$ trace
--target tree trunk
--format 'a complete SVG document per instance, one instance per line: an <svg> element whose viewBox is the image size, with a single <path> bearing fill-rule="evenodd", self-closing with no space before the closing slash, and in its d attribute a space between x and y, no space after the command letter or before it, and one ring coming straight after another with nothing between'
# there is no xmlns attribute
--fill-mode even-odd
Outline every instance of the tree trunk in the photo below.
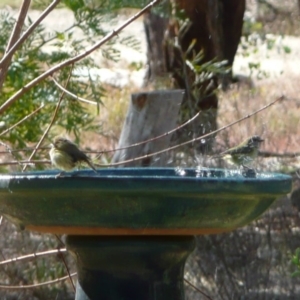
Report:
<svg viewBox="0 0 300 300"><path fill-rule="evenodd" d="M167 75L166 64L165 66L164 56L162 55L164 47L163 48L163 43L165 31L167 27L169 20L168 18L164 18L152 13L147 13L144 17L144 26L146 38L147 46L147 64L146 79L145 77L146 82L152 82L155 80L161 79Z"/></svg>
<svg viewBox="0 0 300 300"><path fill-rule="evenodd" d="M158 91L133 94L129 107L119 142L118 148L122 148L155 138L166 133L175 128L179 109L184 96L184 90L165 90L163 91ZM145 157L140 160L136 160L136 158L169 148L169 143L172 135L168 134L161 138L133 147L116 151L112 161L115 163L132 159L132 161L119 166L140 166L144 167L153 166L164 166L167 164L168 156L166 152L155 156Z"/></svg>
<svg viewBox="0 0 300 300"><path fill-rule="evenodd" d="M234 58L239 42L241 36L245 6L245 0L174 0L175 5L180 9L184 11L190 22L185 31L180 31L179 25L176 21L165 18L149 13L145 18L145 25L147 40L148 70L146 79L148 84L159 81L165 73L169 72L173 79L173 87L187 90L186 97L182 105L181 122L183 122L195 115L198 111L202 112L199 118L188 128L187 132L192 131L194 137L213 131L217 128L217 123L216 119L218 104L218 100L215 90L221 82L224 89L228 86L232 79L232 72L219 76L215 75L211 78L196 85L194 84L195 76L182 58L182 53L175 47L170 46L169 40L178 38L183 54L194 40L194 52L199 53L202 49L204 57L200 63L205 63L216 58L219 61L227 60L227 66L232 67ZM212 147L212 140L205 140L197 145L197 150L204 153Z"/></svg>

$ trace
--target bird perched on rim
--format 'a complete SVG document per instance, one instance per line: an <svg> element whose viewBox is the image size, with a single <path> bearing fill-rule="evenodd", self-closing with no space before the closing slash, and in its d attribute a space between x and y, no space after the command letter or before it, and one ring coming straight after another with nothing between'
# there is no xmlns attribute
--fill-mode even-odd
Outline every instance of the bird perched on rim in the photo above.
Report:
<svg viewBox="0 0 300 300"><path fill-rule="evenodd" d="M55 138L54 142L50 145L52 146L49 153L52 164L58 168L64 171L69 171L76 167L82 162L86 163L97 173L96 169L91 162L88 156L78 148L76 144L67 139L58 137L60 138Z"/></svg>
<svg viewBox="0 0 300 300"><path fill-rule="evenodd" d="M219 157L221 157L232 162L237 165L245 167L246 164L254 160L258 155L259 148L262 141L263 142L264 141L260 136L256 135L253 136L247 139L237 146L229 149L223 152L216 156L214 156L214 158Z"/></svg>

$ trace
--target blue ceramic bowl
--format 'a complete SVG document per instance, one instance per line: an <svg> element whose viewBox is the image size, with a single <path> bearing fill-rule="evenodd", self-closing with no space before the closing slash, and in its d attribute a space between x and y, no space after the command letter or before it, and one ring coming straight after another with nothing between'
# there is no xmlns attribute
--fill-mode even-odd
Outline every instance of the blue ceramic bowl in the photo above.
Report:
<svg viewBox="0 0 300 300"><path fill-rule="evenodd" d="M291 177L286 175L267 173L256 174L253 178L244 178L238 170L208 169L152 168L112 168L110 169L99 169L98 174L88 170L66 173L62 176L57 178L58 171L48 171L0 175L0 213L24 228L37 231L62 234L83 235L192 235L218 233L232 230L238 227L243 226L257 218L279 197L288 193L291 189Z"/></svg>

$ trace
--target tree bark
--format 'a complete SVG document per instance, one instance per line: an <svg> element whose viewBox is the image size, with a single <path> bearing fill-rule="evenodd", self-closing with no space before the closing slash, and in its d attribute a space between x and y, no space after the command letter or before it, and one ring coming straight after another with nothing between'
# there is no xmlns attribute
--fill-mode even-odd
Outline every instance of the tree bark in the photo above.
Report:
<svg viewBox="0 0 300 300"><path fill-rule="evenodd" d="M144 17L144 26L146 38L147 46L147 69L145 78L146 82L152 82L155 80L163 78L167 75L166 65L165 64L164 57L162 54L164 49L163 45L164 35L170 18L164 18L152 13L146 13Z"/></svg>
<svg viewBox="0 0 300 300"><path fill-rule="evenodd" d="M179 110L184 94L184 90L165 90L163 91L158 91L133 94L129 107L119 142L118 148L124 148L157 137L166 133L175 128ZM131 166L140 166L144 167L153 166L164 166L167 164L168 156L166 152L155 156L146 157L140 160L135 160L136 158L169 148L171 133L161 138L133 147L116 151L112 161L114 163L132 159L133 161L120 165L120 167Z"/></svg>
<svg viewBox="0 0 300 300"><path fill-rule="evenodd" d="M190 21L189 25L179 36L179 26L176 21L149 13L144 20L147 39L148 70L147 72L146 83L155 83L163 78L165 73L170 73L173 80L173 87L186 90L186 96L182 105L180 122L184 122L199 111L202 112L200 117L192 124L188 130L193 132L193 136L198 136L213 131L217 128L217 120L216 120L218 104L218 99L215 91L220 83L225 90L232 80L232 72L218 76L216 75L198 84L194 85L195 77L186 64L186 62L182 57L182 53L168 43L168 39L178 39L182 52L186 51L193 41L195 41L194 48L195 53L203 52L203 58L201 63L206 63L216 58L219 61L227 60L228 67L232 67L235 54L238 46L242 31L243 19L245 8L245 0L172 0L179 9L184 10L187 17ZM205 152L211 148L212 144L212 140L206 140L196 146L200 152Z"/></svg>

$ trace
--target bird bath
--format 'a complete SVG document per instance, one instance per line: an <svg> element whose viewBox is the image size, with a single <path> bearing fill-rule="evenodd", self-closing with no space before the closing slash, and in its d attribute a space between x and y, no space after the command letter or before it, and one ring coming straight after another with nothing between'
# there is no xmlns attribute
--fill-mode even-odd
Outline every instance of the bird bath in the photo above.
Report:
<svg viewBox="0 0 300 300"><path fill-rule="evenodd" d="M291 188L291 177L281 174L261 173L252 178L245 178L237 171L217 169L140 168L99 169L98 174L85 170L66 174L56 179L57 171L50 171L0 175L0 213L23 228L41 232L67 234L66 242L68 250L76 256L78 276L75 300L110 299L135 300L139 299L150 300L184 299L183 278L184 265L187 257L194 249L194 235L211 234L230 231L247 224L259 216L279 197L289 192Z"/></svg>

